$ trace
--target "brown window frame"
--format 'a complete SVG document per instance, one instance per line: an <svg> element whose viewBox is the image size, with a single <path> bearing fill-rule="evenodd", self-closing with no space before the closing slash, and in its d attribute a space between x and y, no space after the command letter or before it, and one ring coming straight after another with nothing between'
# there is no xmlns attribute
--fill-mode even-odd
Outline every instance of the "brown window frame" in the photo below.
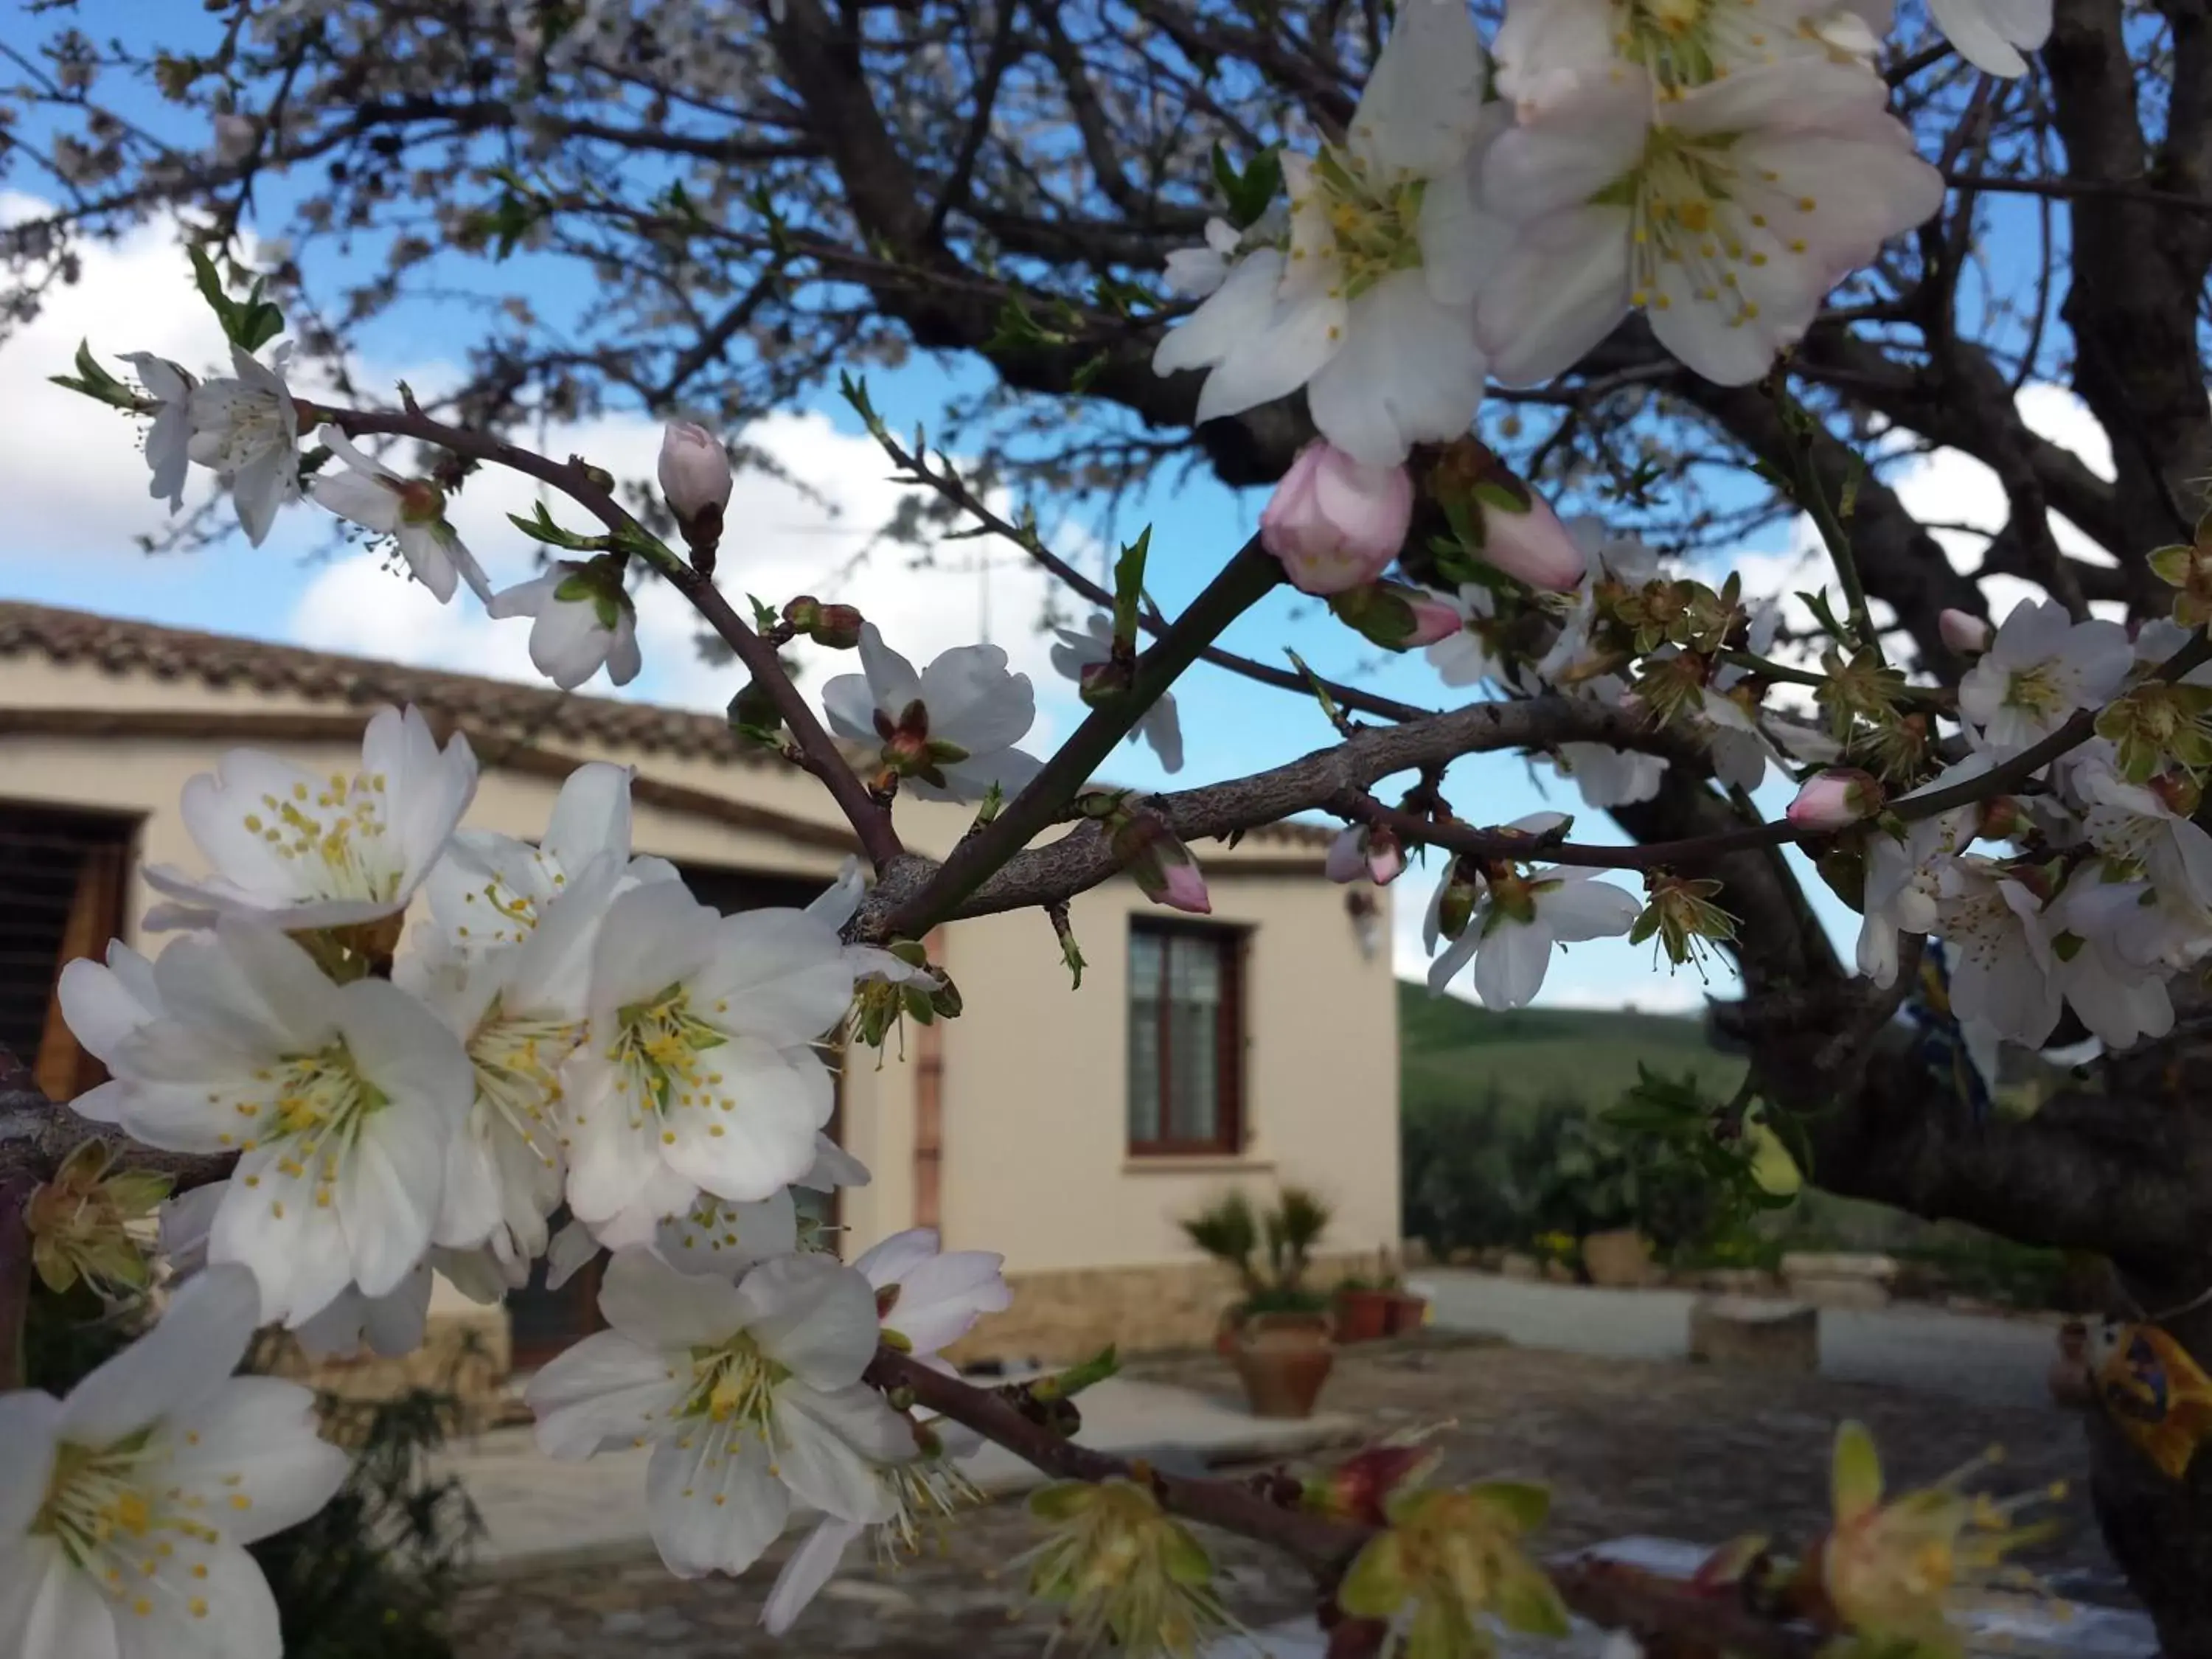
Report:
<svg viewBox="0 0 2212 1659"><path fill-rule="evenodd" d="M76 958L103 959L110 939L125 937L129 891L137 857L140 816L76 805L10 799L0 799L0 844L12 860L21 848L35 843L77 854L72 890L54 940L40 1036L18 1058L30 1068L34 1083L52 1099L67 1101L106 1080L108 1074L97 1059L80 1045L62 1014L58 987L63 969ZM27 924L0 927L9 946L20 950L34 933ZM20 925L21 918L0 920Z"/></svg>
<svg viewBox="0 0 2212 1659"><path fill-rule="evenodd" d="M1217 1012L1215 1133L1205 1139L1170 1139L1164 1133L1175 1117L1171 1102L1173 1073L1171 1002L1164 994L1158 1004L1158 1114L1153 1127L1162 1138L1139 1139L1130 1121L1133 1079L1127 1072L1127 1042L1124 1043L1123 1122L1128 1156L1139 1158L1224 1157L1241 1154L1246 1143L1245 1075L1245 980L1250 929L1216 925L1169 922L1149 917L1131 917L1129 933L1132 942L1140 936L1158 939L1164 946L1161 986L1164 993L1170 981L1169 964L1176 949L1204 946L1218 953L1223 991ZM1135 1019L1133 970L1124 985L1124 1020Z"/></svg>

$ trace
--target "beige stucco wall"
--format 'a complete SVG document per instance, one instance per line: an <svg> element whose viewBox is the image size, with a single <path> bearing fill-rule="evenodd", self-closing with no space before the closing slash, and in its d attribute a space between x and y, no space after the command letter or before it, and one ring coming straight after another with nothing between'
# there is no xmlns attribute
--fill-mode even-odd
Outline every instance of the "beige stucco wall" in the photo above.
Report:
<svg viewBox="0 0 2212 1659"><path fill-rule="evenodd" d="M1395 996L1386 947L1373 962L1360 955L1342 891L1310 873L1281 874L1284 862L1314 852L1255 836L1237 851L1202 846L1218 921L1254 929L1246 975L1245 1152L1233 1159L1129 1161L1125 1153L1124 989L1129 916L1152 910L1130 883L1116 882L1076 899L1073 921L1090 966L1080 991L1071 991L1050 926L1036 912L967 921L946 930L943 957L963 992L966 1012L944 1029L942 1219L949 1245L1003 1250L1014 1271L1188 1261L1174 1221L1232 1182L1264 1194L1279 1179L1315 1186L1337 1206L1333 1247L1371 1249L1399 1237ZM181 785L227 746L219 739L92 739L0 736L0 798L143 814L140 860L203 867L176 810ZM915 1033L849 1058L843 1098L845 1143L875 1171L874 1184L843 1197L848 1251L915 1221ZM337 706L285 692L200 684L20 656L0 659L0 708L328 711ZM637 850L680 860L829 880L841 861L836 852L641 805L634 834ZM816 784L788 769L671 755L608 753L562 737L545 738L562 752L635 763L641 775L826 823L832 811ZM496 739L477 744L484 769L469 823L524 837L543 831L556 783L498 769ZM910 847L941 853L968 824L963 810L902 801L898 823ZM339 744L285 744L287 756L316 770L350 769L356 752ZM130 911L133 932L149 896L135 875Z"/></svg>

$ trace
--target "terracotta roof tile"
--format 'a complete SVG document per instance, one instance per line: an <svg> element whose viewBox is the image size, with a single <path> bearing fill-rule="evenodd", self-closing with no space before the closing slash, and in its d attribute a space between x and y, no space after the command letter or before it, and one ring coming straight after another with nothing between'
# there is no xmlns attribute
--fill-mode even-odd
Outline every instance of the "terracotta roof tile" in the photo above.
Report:
<svg viewBox="0 0 2212 1659"><path fill-rule="evenodd" d="M668 753L751 765L763 763L761 752L741 745L721 716L623 700L567 693L547 688L29 604L0 601L0 659L37 654L59 663L89 663L115 675L134 674L291 694L313 701L352 707L409 702L480 731L594 744L619 751ZM1245 840L1325 847L1334 832L1326 826L1289 820L1249 831Z"/></svg>
<svg viewBox="0 0 2212 1659"><path fill-rule="evenodd" d="M145 674L159 679L191 679L208 685L287 692L314 701L356 707L408 702L477 727L597 744L620 750L665 752L753 763L761 757L743 747L720 716L615 699L565 694L550 687L508 682L21 603L0 602L0 658L38 653L59 663L88 663L112 674Z"/></svg>

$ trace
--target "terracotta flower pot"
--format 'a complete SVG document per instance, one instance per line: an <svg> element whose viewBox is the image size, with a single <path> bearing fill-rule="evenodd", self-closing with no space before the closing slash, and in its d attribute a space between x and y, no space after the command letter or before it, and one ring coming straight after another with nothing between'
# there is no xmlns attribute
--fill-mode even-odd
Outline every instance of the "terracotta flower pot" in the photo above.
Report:
<svg viewBox="0 0 2212 1659"><path fill-rule="evenodd" d="M1302 1419L1310 1416L1334 1364L1334 1346L1320 1316L1277 1316L1248 1321L1230 1357L1243 1386L1253 1414L1259 1417Z"/></svg>
<svg viewBox="0 0 2212 1659"><path fill-rule="evenodd" d="M1392 1336L1418 1333L1425 1325L1428 1304L1427 1297L1405 1291L1387 1292L1388 1304L1385 1324L1386 1334Z"/></svg>
<svg viewBox="0 0 2212 1659"><path fill-rule="evenodd" d="M1334 1334L1336 1343L1347 1344L1375 1340L1382 1338L1389 1331L1390 1293L1374 1288L1339 1288L1334 1297Z"/></svg>

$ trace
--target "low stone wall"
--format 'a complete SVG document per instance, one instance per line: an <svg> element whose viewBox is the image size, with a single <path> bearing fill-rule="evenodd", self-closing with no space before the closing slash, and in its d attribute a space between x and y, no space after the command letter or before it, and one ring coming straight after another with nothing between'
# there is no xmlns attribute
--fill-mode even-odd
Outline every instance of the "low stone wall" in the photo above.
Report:
<svg viewBox="0 0 2212 1659"><path fill-rule="evenodd" d="M491 1306L430 1314L422 1345L411 1353L391 1359L365 1353L355 1359L313 1362L287 1337L264 1361L270 1373L295 1380L322 1393L346 1401L385 1401L416 1388L453 1393L460 1401L464 1429L475 1430L494 1425L501 1415L501 1389L512 1365L509 1329L504 1308Z"/></svg>
<svg viewBox="0 0 2212 1659"><path fill-rule="evenodd" d="M1237 1282L1231 1270L1209 1260L1189 1262L1085 1269L1014 1272L1006 1275L1014 1302L1006 1312L986 1316L969 1335L946 1351L949 1358L963 1366L984 1362L1065 1364L1090 1357L1110 1343L1124 1354L1205 1347L1212 1344L1223 1310L1237 1299ZM1316 1257L1308 1282L1325 1290L1347 1276L1371 1277L1387 1269L1377 1251L1328 1253Z"/></svg>

